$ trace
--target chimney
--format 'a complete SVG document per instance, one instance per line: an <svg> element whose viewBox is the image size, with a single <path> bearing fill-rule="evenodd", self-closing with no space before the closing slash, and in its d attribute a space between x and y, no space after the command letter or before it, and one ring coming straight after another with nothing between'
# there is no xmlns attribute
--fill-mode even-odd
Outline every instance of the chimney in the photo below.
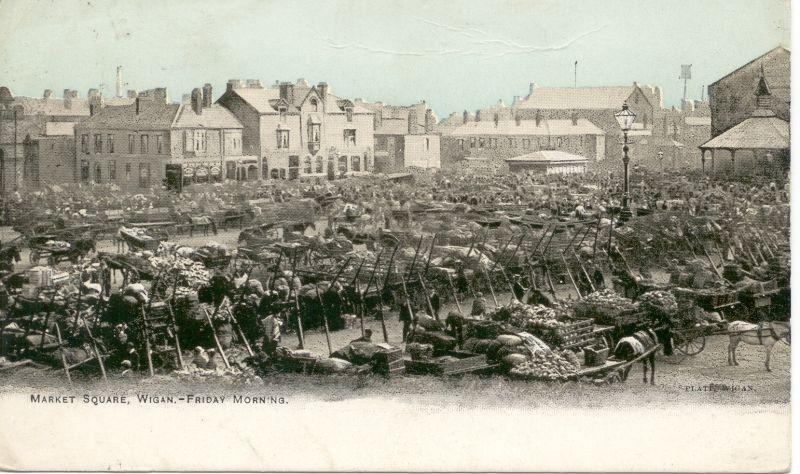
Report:
<svg viewBox="0 0 800 474"><path fill-rule="evenodd" d="M578 116L576 113L572 113L571 117L572 123L573 126L577 126L578 122Z"/></svg>
<svg viewBox="0 0 800 474"><path fill-rule="evenodd" d="M90 117L96 114L102 106L103 102L102 98L102 94L96 89L89 89L87 96L87 100L89 107Z"/></svg>
<svg viewBox="0 0 800 474"><path fill-rule="evenodd" d="M540 111L537 110L535 118L535 121L536 127L539 127L542 119Z"/></svg>
<svg viewBox="0 0 800 474"><path fill-rule="evenodd" d="M520 116L518 115L516 115L515 118L515 122L517 126L520 126L522 121Z"/></svg>
<svg viewBox="0 0 800 474"><path fill-rule="evenodd" d="M51 99L52 97L53 91L50 89L45 89L43 94L43 98L46 99Z"/></svg>
<svg viewBox="0 0 800 474"><path fill-rule="evenodd" d="M466 124L469 120L469 115L467 111L465 110L463 113L463 123L465 123Z"/></svg>
<svg viewBox="0 0 800 474"><path fill-rule="evenodd" d="M245 82L241 80L237 79L229 79L226 88L227 91L231 91L237 89L244 88L245 86Z"/></svg>
<svg viewBox="0 0 800 474"><path fill-rule="evenodd" d="M498 127L499 121L499 116L496 112L493 117L493 119L495 127Z"/></svg>
<svg viewBox="0 0 800 474"><path fill-rule="evenodd" d="M529 93L528 97L530 97L538 86L535 82L531 82L529 86Z"/></svg>
<svg viewBox="0 0 800 474"><path fill-rule="evenodd" d="M328 92L328 84L325 82L319 82L317 86L318 91L320 96L323 100L325 100Z"/></svg>
<svg viewBox="0 0 800 474"><path fill-rule="evenodd" d="M135 99L138 95L138 92L135 90L127 90L127 98L131 99Z"/></svg>
<svg viewBox="0 0 800 474"><path fill-rule="evenodd" d="M247 79L246 82L247 88L263 88L259 79Z"/></svg>
<svg viewBox="0 0 800 474"><path fill-rule="evenodd" d="M194 88L191 93L191 104L192 108L197 115L201 115L202 113L203 94L200 88Z"/></svg>
<svg viewBox="0 0 800 474"><path fill-rule="evenodd" d="M425 118L425 127L426 133L434 123L433 114L431 109L426 109Z"/></svg>
<svg viewBox="0 0 800 474"><path fill-rule="evenodd" d="M212 104L212 91L213 91L211 83L207 83L203 86L202 95L202 99L203 97L202 103L203 107L210 107Z"/></svg>
<svg viewBox="0 0 800 474"><path fill-rule="evenodd" d="M122 97L123 88L124 86L123 79L122 66L117 66L116 73L116 97Z"/></svg>
<svg viewBox="0 0 800 474"><path fill-rule="evenodd" d="M279 87L280 93L280 98L292 103L294 102L293 92L294 85L289 82L282 82Z"/></svg>
<svg viewBox="0 0 800 474"><path fill-rule="evenodd" d="M476 122L480 122L481 120L481 111L482 110L478 109L475 114L475 120Z"/></svg>
<svg viewBox="0 0 800 474"><path fill-rule="evenodd" d="M163 88L157 88L153 89L153 98L155 102L157 102L165 104L167 103L167 93L166 88L161 87Z"/></svg>
<svg viewBox="0 0 800 474"><path fill-rule="evenodd" d="M299 87L309 87L309 85L305 78L298 78L296 84Z"/></svg>

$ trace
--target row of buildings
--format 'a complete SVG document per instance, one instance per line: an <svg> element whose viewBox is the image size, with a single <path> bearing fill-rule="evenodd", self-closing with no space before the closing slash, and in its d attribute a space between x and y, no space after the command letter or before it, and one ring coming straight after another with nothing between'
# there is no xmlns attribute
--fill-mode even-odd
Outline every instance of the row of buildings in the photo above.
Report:
<svg viewBox="0 0 800 474"><path fill-rule="evenodd" d="M624 103L637 114L629 134L631 155L637 163L660 167L705 164L708 141L748 118L757 109L771 108L778 119L789 121L789 51L779 46L709 86L709 101L683 101L681 108L664 108L661 88L637 84L615 87L541 87L532 83L526 96L475 111L455 113L439 121L424 101L405 107L336 96L324 81L313 85L302 79L265 86L258 80L229 80L225 91L215 99L212 85L206 84L172 103L165 88L122 93L119 76L116 97L106 98L93 88L84 99L69 89L58 99L47 89L41 98L14 97L6 87L0 87L0 191L60 183L112 183L129 192L164 185L177 190L190 183L247 180L322 178L327 179L372 173L399 173L411 167L457 169L491 173L534 169L548 173L578 173L590 168L618 167L622 151L622 132L614 117ZM753 93L762 81L770 97Z"/></svg>

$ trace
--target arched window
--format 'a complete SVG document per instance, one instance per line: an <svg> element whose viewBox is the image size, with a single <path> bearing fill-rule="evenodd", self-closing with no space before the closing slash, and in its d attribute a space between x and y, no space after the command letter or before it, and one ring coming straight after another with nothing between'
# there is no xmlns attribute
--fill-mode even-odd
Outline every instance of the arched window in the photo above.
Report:
<svg viewBox="0 0 800 474"><path fill-rule="evenodd" d="M324 161L322 156L317 156L316 159L316 167L315 172L318 173L323 173L324 171Z"/></svg>
<svg viewBox="0 0 800 474"><path fill-rule="evenodd" d="M304 159L304 171L303 169L304 174L311 174L312 172L312 160L310 156L306 156Z"/></svg>
<svg viewBox="0 0 800 474"><path fill-rule="evenodd" d="M102 178L102 170L101 166L98 162L95 166L95 181L96 183L100 183Z"/></svg>
<svg viewBox="0 0 800 474"><path fill-rule="evenodd" d="M316 113L318 110L318 103L316 99L314 98L313 97L310 101L311 106Z"/></svg>
<svg viewBox="0 0 800 474"><path fill-rule="evenodd" d="M347 156L340 156L338 162L339 160L339 170L340 174L346 174L348 170L348 160Z"/></svg>
<svg viewBox="0 0 800 474"><path fill-rule="evenodd" d="M360 156L352 156L351 159L351 167L352 171L356 172L360 172L361 170L361 160Z"/></svg>

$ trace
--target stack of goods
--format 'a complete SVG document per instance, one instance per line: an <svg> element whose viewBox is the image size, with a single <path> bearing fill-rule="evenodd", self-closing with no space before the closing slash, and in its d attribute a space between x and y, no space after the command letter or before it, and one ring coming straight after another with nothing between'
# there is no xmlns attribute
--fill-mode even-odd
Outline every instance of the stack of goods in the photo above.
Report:
<svg viewBox="0 0 800 474"><path fill-rule="evenodd" d="M588 295L579 301L574 306L574 312L577 317L588 318L593 319L599 323L616 324L619 317L632 313L638 310L638 304L629 299L622 297L611 289L604 289Z"/></svg>
<svg viewBox="0 0 800 474"><path fill-rule="evenodd" d="M522 329L540 337L552 345L561 346L565 341L565 336L577 323L569 321L563 319L564 312L559 309L550 308L542 305L529 305L518 302L513 302L506 306L498 308L488 316L493 320L506 322L513 327Z"/></svg>
<svg viewBox="0 0 800 474"><path fill-rule="evenodd" d="M564 381L577 376L580 365L578 360L574 353L570 351L564 351L560 353L552 352L536 352L532 354L531 358L512 367L509 372L510 376L528 380Z"/></svg>
<svg viewBox="0 0 800 474"><path fill-rule="evenodd" d="M71 247L69 243L64 241L54 240L49 240L45 242L45 247L55 250L67 250Z"/></svg>
<svg viewBox="0 0 800 474"><path fill-rule="evenodd" d="M640 308L647 311L654 317L668 317L674 315L678 312L678 304L674 295L668 291L657 290L644 293L639 299L639 304Z"/></svg>
<svg viewBox="0 0 800 474"><path fill-rule="evenodd" d="M186 258L175 255L167 256L153 256L149 258L149 263L155 270L155 274L169 275L169 279L178 277L178 285L176 288L176 297L185 297L195 293L198 288L208 285L211 276L209 272L202 263Z"/></svg>

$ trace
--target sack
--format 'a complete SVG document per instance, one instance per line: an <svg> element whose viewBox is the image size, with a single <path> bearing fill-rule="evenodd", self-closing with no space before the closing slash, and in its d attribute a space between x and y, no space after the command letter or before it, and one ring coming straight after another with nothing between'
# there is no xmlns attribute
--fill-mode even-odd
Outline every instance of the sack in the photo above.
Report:
<svg viewBox="0 0 800 474"><path fill-rule="evenodd" d="M513 347L514 346L520 345L524 342L520 337L513 335L508 334L499 335L496 339L498 342L505 346Z"/></svg>
<svg viewBox="0 0 800 474"><path fill-rule="evenodd" d="M520 354L510 354L503 357L503 362L513 367L521 364L527 362L528 358L524 355Z"/></svg>
<svg viewBox="0 0 800 474"><path fill-rule="evenodd" d="M340 359L332 357L330 358L322 358L318 359L315 365L315 370L321 373L340 373L350 368L353 364L345 360Z"/></svg>

